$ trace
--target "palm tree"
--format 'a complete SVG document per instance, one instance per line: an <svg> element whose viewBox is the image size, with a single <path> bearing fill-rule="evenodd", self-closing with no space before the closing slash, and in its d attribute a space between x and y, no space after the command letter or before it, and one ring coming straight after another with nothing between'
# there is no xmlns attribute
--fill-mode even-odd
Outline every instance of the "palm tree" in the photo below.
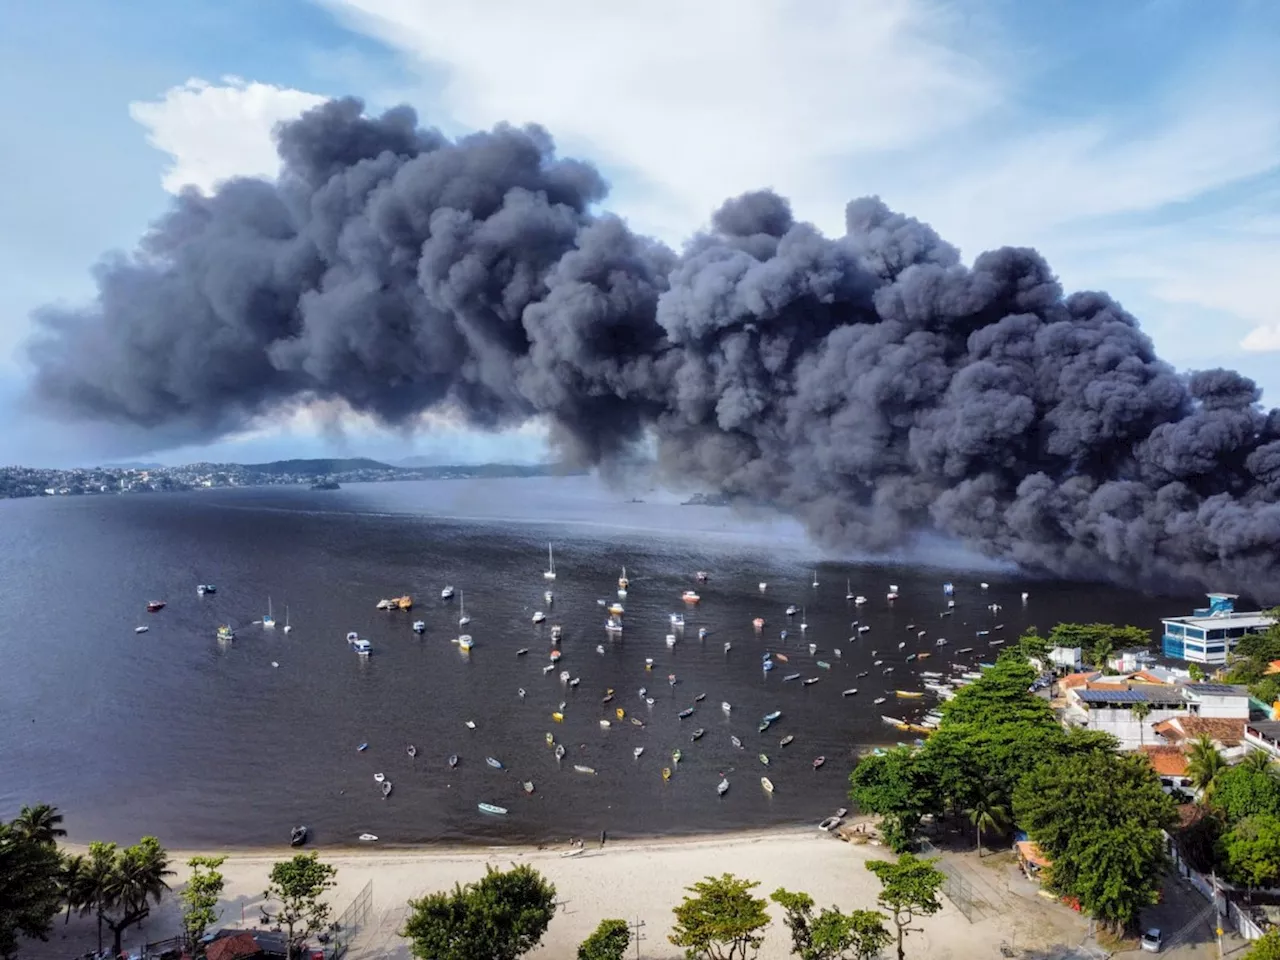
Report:
<svg viewBox="0 0 1280 960"><path fill-rule="evenodd" d="M983 854L982 847L982 834L984 829L991 831L1002 830L1009 822L1008 808L1004 804L1004 793L997 787L991 784L980 785L973 803L966 811L970 821L976 828L978 851L980 858Z"/></svg>
<svg viewBox="0 0 1280 960"><path fill-rule="evenodd" d="M1142 702L1134 703L1131 709L1131 714L1139 722L1140 746L1145 747L1145 722L1151 711L1151 705L1144 701Z"/></svg>
<svg viewBox="0 0 1280 960"><path fill-rule="evenodd" d="M1276 775L1277 771L1270 756L1261 750L1248 752L1239 765L1252 772L1272 775Z"/></svg>
<svg viewBox="0 0 1280 960"><path fill-rule="evenodd" d="M73 912L81 908L88 888L88 863L85 856L78 855L64 855L59 880L62 899L66 906L64 925L68 923Z"/></svg>
<svg viewBox="0 0 1280 960"><path fill-rule="evenodd" d="M1193 786L1200 792L1202 801L1208 800L1219 777L1226 768L1226 763L1211 740L1206 736L1200 736L1192 742L1189 752L1187 771Z"/></svg>
<svg viewBox="0 0 1280 960"><path fill-rule="evenodd" d="M113 955L120 955L122 935L125 930L146 918L150 912L150 901L158 904L163 894L169 887L164 878L173 874L168 868L169 858L155 837L144 837L139 843L118 852L101 894L102 918L114 934Z"/></svg>
<svg viewBox="0 0 1280 960"><path fill-rule="evenodd" d="M54 845L58 839L66 836L66 831L60 827L64 817L57 812L56 807L42 803L34 806L24 806L19 814L12 822L13 828L26 838L42 844Z"/></svg>

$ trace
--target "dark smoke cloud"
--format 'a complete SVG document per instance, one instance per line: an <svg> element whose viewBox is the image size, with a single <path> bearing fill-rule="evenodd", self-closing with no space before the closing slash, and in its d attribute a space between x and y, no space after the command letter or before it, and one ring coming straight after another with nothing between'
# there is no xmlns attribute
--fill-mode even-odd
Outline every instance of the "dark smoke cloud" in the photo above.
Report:
<svg viewBox="0 0 1280 960"><path fill-rule="evenodd" d="M1226 369L1181 375L1158 358L1134 319L1102 292L1065 295L1045 261L1032 249L1007 248L982 254L970 267L931 228L868 197L848 204L845 236L830 239L794 219L787 201L767 190L730 199L679 255L594 209L607 190L592 166L558 157L545 130L505 126L450 142L404 107L370 118L349 98L323 105L277 131L284 171L279 181L232 180L210 197L184 192L131 255L100 267L98 300L84 309L43 311L31 353L38 369L33 395L48 409L152 430L172 443L207 441L288 405L316 398L340 400L391 425L409 425L425 410L450 408L476 428L497 428L544 416L562 450L582 461L609 465L644 438L655 438L661 464L670 474L792 510L825 544L884 549L933 529L1037 570L1173 590L1195 583L1280 597L1280 413L1261 409L1255 384Z"/></svg>

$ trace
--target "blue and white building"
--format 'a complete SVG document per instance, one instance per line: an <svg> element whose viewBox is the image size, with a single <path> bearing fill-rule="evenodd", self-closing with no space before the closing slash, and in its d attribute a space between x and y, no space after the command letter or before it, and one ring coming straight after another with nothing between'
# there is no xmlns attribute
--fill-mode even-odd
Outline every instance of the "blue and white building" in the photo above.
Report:
<svg viewBox="0 0 1280 960"><path fill-rule="evenodd" d="M1264 632L1276 621L1263 612L1235 612L1234 605L1237 595L1214 593L1208 595L1210 603L1208 607L1195 610L1192 616L1163 619L1162 649L1165 656L1202 664L1223 665L1243 636Z"/></svg>

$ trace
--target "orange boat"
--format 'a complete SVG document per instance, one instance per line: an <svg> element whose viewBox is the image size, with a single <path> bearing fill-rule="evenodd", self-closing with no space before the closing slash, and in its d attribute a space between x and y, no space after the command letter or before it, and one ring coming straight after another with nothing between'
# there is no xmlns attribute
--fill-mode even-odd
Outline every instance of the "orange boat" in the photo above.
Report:
<svg viewBox="0 0 1280 960"><path fill-rule="evenodd" d="M752 621L753 625L756 630L761 630L765 624L764 618L757 617Z"/></svg>
<svg viewBox="0 0 1280 960"><path fill-rule="evenodd" d="M394 601L398 610L408 610L412 608L413 602L411 596L407 595L399 597Z"/></svg>

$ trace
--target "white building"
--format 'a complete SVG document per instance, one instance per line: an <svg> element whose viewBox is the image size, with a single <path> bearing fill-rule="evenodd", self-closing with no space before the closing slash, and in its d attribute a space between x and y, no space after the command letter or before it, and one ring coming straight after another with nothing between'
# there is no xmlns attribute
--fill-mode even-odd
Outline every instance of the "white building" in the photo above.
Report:
<svg viewBox="0 0 1280 960"><path fill-rule="evenodd" d="M1223 665L1244 635L1262 633L1276 621L1260 611L1248 613L1234 611L1235 594L1209 594L1210 607L1195 610L1193 616L1168 618L1162 621L1164 628L1162 647L1164 655L1197 663Z"/></svg>
<svg viewBox="0 0 1280 960"><path fill-rule="evenodd" d="M1048 656L1049 662L1057 667L1073 670L1079 670L1083 663L1083 652L1081 647L1069 647L1055 646L1050 649Z"/></svg>
<svg viewBox="0 0 1280 960"><path fill-rule="evenodd" d="M1068 691L1068 706L1063 715L1064 723L1101 731L1115 736L1124 750L1159 742L1156 726L1181 717L1249 720L1249 697L1246 688L1223 684L1193 684L1177 685L1130 681L1120 678L1101 678ZM1135 711L1138 704L1146 705L1143 710Z"/></svg>

